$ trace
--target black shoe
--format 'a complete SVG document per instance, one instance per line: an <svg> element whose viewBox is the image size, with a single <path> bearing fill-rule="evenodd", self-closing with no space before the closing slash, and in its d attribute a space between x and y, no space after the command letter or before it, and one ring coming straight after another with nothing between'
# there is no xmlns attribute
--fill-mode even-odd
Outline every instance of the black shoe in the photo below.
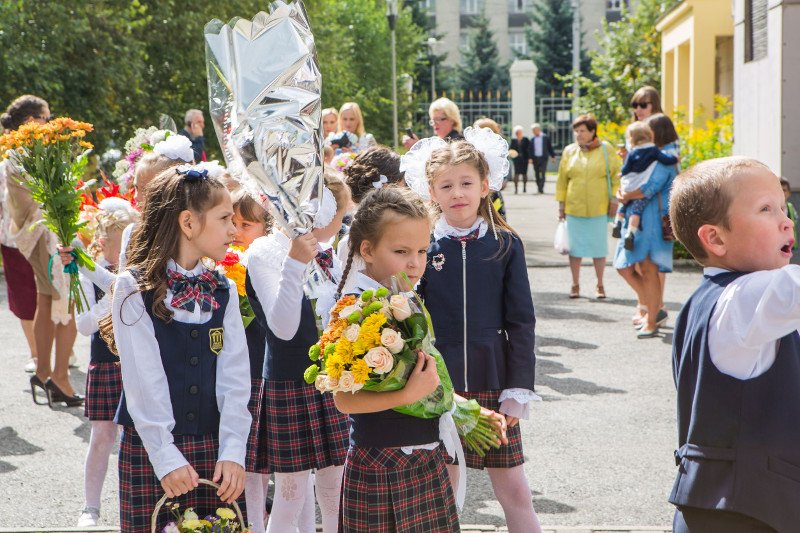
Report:
<svg viewBox="0 0 800 533"><path fill-rule="evenodd" d="M35 404L40 405L50 404L49 397L45 383L43 383L39 377L34 373L30 378L30 385L32 397ZM41 402L37 400L37 396L36 391L37 388L41 389L48 401Z"/></svg>
<svg viewBox="0 0 800 533"><path fill-rule="evenodd" d="M48 379L44 386L48 393L50 406L55 403L65 403L69 407L77 407L83 405L84 401L84 396L76 393L71 396L69 396L62 391L51 379Z"/></svg>
<svg viewBox="0 0 800 533"><path fill-rule="evenodd" d="M634 248L634 240L635 238L634 233L630 232L626 235L624 242L624 248L629 251L632 251Z"/></svg>
<svg viewBox="0 0 800 533"><path fill-rule="evenodd" d="M621 239L622 221L617 221L614 226L612 230L612 237L617 239Z"/></svg>

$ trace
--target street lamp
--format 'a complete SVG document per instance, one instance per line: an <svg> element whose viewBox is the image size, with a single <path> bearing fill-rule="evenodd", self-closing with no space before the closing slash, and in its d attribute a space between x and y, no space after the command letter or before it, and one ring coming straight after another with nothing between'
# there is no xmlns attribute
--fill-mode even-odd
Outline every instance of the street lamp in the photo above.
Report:
<svg viewBox="0 0 800 533"><path fill-rule="evenodd" d="M429 59L431 67L431 98L432 102L435 98L436 90L436 84L435 80L436 74L436 68L435 64L436 58L436 49L439 42L435 37L429 37L426 42L428 48L429 54Z"/></svg>
<svg viewBox="0 0 800 533"><path fill-rule="evenodd" d="M398 0L387 0L387 10L386 14L390 31L391 41L391 60L392 82L393 121L393 143L396 151L398 148L398 113L397 90L396 55L396 37L395 32L398 13Z"/></svg>

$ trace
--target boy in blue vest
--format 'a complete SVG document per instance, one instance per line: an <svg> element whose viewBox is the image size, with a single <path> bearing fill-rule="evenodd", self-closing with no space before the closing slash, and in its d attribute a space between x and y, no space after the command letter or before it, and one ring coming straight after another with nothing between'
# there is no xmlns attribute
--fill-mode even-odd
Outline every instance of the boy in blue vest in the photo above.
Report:
<svg viewBox="0 0 800 533"><path fill-rule="evenodd" d="M673 366L678 398L679 449L674 454L679 471L669 501L677 506L674 522L675 532L723 532L800 531L800 304L800 266L789 265L794 243L793 223L784 212L785 201L779 179L763 164L749 158L731 157L702 162L680 175L672 187L670 213L675 234L704 268L704 281L682 308L674 330Z"/></svg>

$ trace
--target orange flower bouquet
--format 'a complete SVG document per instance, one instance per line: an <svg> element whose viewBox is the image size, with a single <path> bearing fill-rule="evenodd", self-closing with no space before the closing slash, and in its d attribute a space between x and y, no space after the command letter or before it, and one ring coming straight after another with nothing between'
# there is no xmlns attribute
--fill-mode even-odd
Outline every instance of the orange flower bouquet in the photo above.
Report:
<svg viewBox="0 0 800 533"><path fill-rule="evenodd" d="M224 275L235 282L239 299L239 307L245 329L250 325L255 316L246 293L246 268L241 262L245 249L238 246L230 246L223 261L217 262L217 269Z"/></svg>
<svg viewBox="0 0 800 533"><path fill-rule="evenodd" d="M42 124L30 122L21 126L18 130L8 132L0 137L0 151L4 158L11 158L27 176L24 182L31 191L33 199L41 205L44 216L43 221L46 227L55 233L59 242L66 246L70 245L84 223L80 221L80 209L82 202L82 188L79 184L87 166L88 155L93 147L85 138L86 134L94 130L91 124L61 117ZM74 304L78 312L82 312L86 301L78 277L78 266L84 266L93 271L94 264L88 255L81 249L76 248L72 253L76 260L64 268L69 275L69 294L70 310Z"/></svg>

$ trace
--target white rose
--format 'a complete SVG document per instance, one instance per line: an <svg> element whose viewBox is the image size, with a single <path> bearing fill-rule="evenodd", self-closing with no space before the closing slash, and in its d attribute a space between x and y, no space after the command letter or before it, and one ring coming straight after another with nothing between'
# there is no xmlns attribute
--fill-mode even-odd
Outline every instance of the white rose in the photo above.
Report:
<svg viewBox="0 0 800 533"><path fill-rule="evenodd" d="M358 338L360 330L360 326L357 324L351 324L343 331L343 335L347 340L351 342L355 342Z"/></svg>
<svg viewBox="0 0 800 533"><path fill-rule="evenodd" d="M407 297L399 294L397 295L392 295L390 299L390 306L395 319L399 321L402 321L410 317L412 313L410 307Z"/></svg>
<svg viewBox="0 0 800 533"><path fill-rule="evenodd" d="M390 328L384 328L381 333L381 344L387 348L392 354L398 354L404 349L404 342L400 333Z"/></svg>
<svg viewBox="0 0 800 533"><path fill-rule="evenodd" d="M326 376L326 380L325 385L327 391L331 392L335 392L339 390L339 380L333 378L329 376Z"/></svg>
<svg viewBox="0 0 800 533"><path fill-rule="evenodd" d="M345 307L341 310L339 314L339 318L348 318L351 313L357 312L361 312L361 307L356 304Z"/></svg>
<svg viewBox="0 0 800 533"><path fill-rule="evenodd" d="M315 383L315 387L318 391L323 392L327 392L327 380L328 376L323 374L319 374L316 378Z"/></svg>
<svg viewBox="0 0 800 533"><path fill-rule="evenodd" d="M385 315L388 320L390 320L394 319L390 305L388 301L384 300L383 305L380 311L381 312Z"/></svg>
<svg viewBox="0 0 800 533"><path fill-rule="evenodd" d="M355 379L351 371L344 370L341 375L338 382L338 386L337 390L343 392L354 392Z"/></svg>
<svg viewBox="0 0 800 533"><path fill-rule="evenodd" d="M380 346L369 350L364 357L364 360L370 368L372 368L375 373L382 374L390 372L394 365L394 359L390 351L386 347Z"/></svg>

